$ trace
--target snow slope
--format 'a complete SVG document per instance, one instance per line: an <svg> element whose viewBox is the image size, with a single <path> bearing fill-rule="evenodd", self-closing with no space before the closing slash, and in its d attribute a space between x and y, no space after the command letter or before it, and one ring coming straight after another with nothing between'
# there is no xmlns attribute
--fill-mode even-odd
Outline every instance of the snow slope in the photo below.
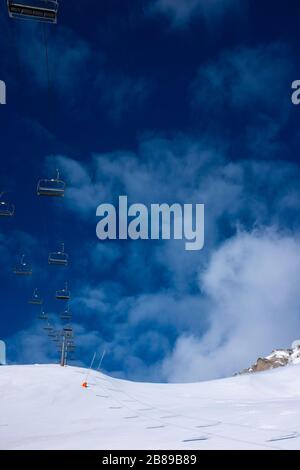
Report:
<svg viewBox="0 0 300 470"><path fill-rule="evenodd" d="M202 383L177 385L134 383L113 379L93 371L89 378L89 388L85 389L81 386L86 374L85 369L51 366L22 366L0 367L0 449L181 449L300 449L300 365L292 366L261 373Z"/></svg>

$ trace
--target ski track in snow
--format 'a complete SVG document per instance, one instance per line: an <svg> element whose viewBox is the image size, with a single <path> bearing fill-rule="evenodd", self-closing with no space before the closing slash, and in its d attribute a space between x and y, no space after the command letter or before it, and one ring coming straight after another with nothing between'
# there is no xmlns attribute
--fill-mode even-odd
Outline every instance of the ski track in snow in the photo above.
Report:
<svg viewBox="0 0 300 470"><path fill-rule="evenodd" d="M0 449L171 449L267 449L271 450L300 449L300 366L292 366L267 372L196 384L153 384L128 382L111 378L93 370L89 378L89 389L84 389L81 385L87 370L70 367L49 366L13 366L0 368Z"/></svg>

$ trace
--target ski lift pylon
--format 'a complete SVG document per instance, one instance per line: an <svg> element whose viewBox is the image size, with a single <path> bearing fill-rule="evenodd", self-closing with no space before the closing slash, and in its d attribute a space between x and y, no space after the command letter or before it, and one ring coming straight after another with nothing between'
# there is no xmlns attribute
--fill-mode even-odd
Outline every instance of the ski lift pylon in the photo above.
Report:
<svg viewBox="0 0 300 470"><path fill-rule="evenodd" d="M68 346L72 346L74 345L73 340L73 330L72 326L68 325L66 326L64 326L62 331L62 335L65 339L66 341L66 345Z"/></svg>
<svg viewBox="0 0 300 470"><path fill-rule="evenodd" d="M42 179L38 182L37 191L38 196L59 197L63 197L65 193L66 185L64 181L60 179L60 175L59 170L55 170L57 171L56 178L50 179Z"/></svg>
<svg viewBox="0 0 300 470"><path fill-rule="evenodd" d="M60 251L56 252L50 253L48 259L48 263L51 265L63 266L67 266L69 261L69 257L68 254L65 253L65 247L63 242L61 246L62 246Z"/></svg>
<svg viewBox="0 0 300 470"><path fill-rule="evenodd" d="M15 211L15 207L14 206L3 199L4 192L0 193L0 217L10 217L14 216Z"/></svg>
<svg viewBox="0 0 300 470"><path fill-rule="evenodd" d="M58 0L7 0L8 10L9 15L11 18L32 20L37 21L48 23L57 24L58 6Z"/></svg>
<svg viewBox="0 0 300 470"><path fill-rule="evenodd" d="M30 265L25 261L25 255L22 255L21 260L19 264L15 266L14 270L14 274L21 276L28 276L32 275L32 269Z"/></svg>

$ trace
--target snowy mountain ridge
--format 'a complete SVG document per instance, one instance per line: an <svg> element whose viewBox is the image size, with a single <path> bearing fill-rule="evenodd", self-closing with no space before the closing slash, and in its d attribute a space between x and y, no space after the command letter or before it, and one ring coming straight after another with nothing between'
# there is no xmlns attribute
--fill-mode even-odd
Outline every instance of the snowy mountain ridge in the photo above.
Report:
<svg viewBox="0 0 300 470"><path fill-rule="evenodd" d="M291 365L295 365L300 364L300 348L298 342L295 342L294 346L290 349L276 349L269 355L264 358L258 358L255 364L246 369L242 370L238 375L265 371L276 368Z"/></svg>

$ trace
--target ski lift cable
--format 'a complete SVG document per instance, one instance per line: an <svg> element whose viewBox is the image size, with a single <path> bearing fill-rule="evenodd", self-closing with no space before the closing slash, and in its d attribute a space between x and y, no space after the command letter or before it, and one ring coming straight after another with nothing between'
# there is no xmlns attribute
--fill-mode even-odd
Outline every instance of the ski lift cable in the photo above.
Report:
<svg viewBox="0 0 300 470"><path fill-rule="evenodd" d="M51 246L52 242L51 243L52 238L50 234L50 224L53 222L49 222L49 218L46 215L44 206L45 202L41 200L40 203L40 213L41 211L43 229L46 242L46 250L48 254L49 254L51 250ZM43 191L43 187L47 189L47 182L50 182L51 180L39 180L38 187L38 194L41 187ZM48 205L47 209L49 210L53 209ZM57 232L56 229L55 232Z"/></svg>
<svg viewBox="0 0 300 470"><path fill-rule="evenodd" d="M161 413L169 413L170 411L166 409L157 407L151 403L147 402L145 402L135 397L129 393L125 391L120 388L116 381L113 382L109 376L108 377L108 381L110 385L111 386L115 388L119 391L121 392L130 399L134 400L135 402L141 404L139 405L150 407ZM110 391L109 390L106 386L106 391ZM212 420L204 420L209 422ZM183 415L178 415L178 416L182 416L187 417ZM114 399L117 401L116 397ZM165 422L165 420L161 422Z"/></svg>
<svg viewBox="0 0 300 470"><path fill-rule="evenodd" d="M42 29L42 42L44 51L45 63L46 78L47 84L48 104L49 122L52 121L51 90L51 82L50 65L49 48L48 39L47 28L46 24L41 25ZM44 237L47 247L47 253L50 254L50 229L48 220L45 213L44 208L41 208L42 221L42 225L44 230ZM14 43L16 55L18 50L18 46L14 21L12 21L11 24L12 43ZM21 265L22 269L16 269L14 270L20 274L25 274L26 272L24 263L25 257L23 256L21 260ZM55 186L55 182L60 183L60 177L59 170L57 170L56 179L53 180ZM20 60L15 60L18 67L19 77L20 79L21 77ZM44 320L48 317L41 308L40 318ZM61 191L60 195L64 193L65 186L64 182L59 187ZM38 299L36 298L34 293L32 299L32 303L38 303ZM72 318L70 311L68 306L68 315L66 319L71 320ZM28 270L28 274L32 273L30 269L27 264ZM54 2L47 2L48 4L52 3L53 5L58 3L53 1ZM64 245L62 245L62 252L64 255ZM22 0L18 3L26 3ZM8 4L14 3L9 0ZM68 294L67 287L65 294ZM30 13L27 11L28 15ZM57 8L56 13L57 15Z"/></svg>
<svg viewBox="0 0 300 470"><path fill-rule="evenodd" d="M16 27L15 21L9 21L10 25L9 29L11 34L11 38L14 48L16 58L15 63L17 67L17 75L20 82L21 80L22 70L21 70L19 57L18 54L18 43ZM47 83L48 81L48 100L50 100L50 92L49 94L50 82L49 62L48 55L48 43L46 33L46 25L44 25L44 43L46 59ZM49 252L50 246L50 240L46 222L45 217L43 217L44 234L47 246L47 252ZM41 211L44 216L43 208Z"/></svg>
<svg viewBox="0 0 300 470"><path fill-rule="evenodd" d="M51 96L51 82L50 69L49 50L48 41L47 28L46 24L42 24L43 34L43 42L45 57L45 61L46 77L47 83L48 105L48 114L51 122L52 109L51 104L52 103ZM44 211L42 211L43 215L43 223L45 232L47 237L48 249L48 253L50 253L50 239L48 221L45 216ZM56 179L51 180L59 185L60 181L60 176L58 168L56 171ZM64 194L65 184L63 183L61 187L62 189L62 194ZM52 191L52 195L59 194L59 191ZM42 181L40 179L39 186ZM44 191L44 195L45 193L48 191ZM56 189L59 187L57 185ZM52 187L53 190L53 184ZM49 196L49 190L48 193Z"/></svg>
<svg viewBox="0 0 300 470"><path fill-rule="evenodd" d="M50 109L51 97L51 88L50 75L49 60L48 41L47 33L46 28L46 24L43 24L43 34L45 53L45 59L46 67L47 81L48 91L49 107Z"/></svg>
<svg viewBox="0 0 300 470"><path fill-rule="evenodd" d="M42 26L41 24L43 37L42 41L45 59L45 66L47 86L49 122L51 121L52 110L51 89L51 84L50 63L48 37L47 31L47 27L44 23ZM45 185L44 195L55 195L64 196L65 183L60 180L60 174L58 169L57 171L56 177L52 180L44 180L46 183L51 182L50 188L47 189L47 185ZM49 221L46 217L45 211L42 208L41 213L45 239L47 246L47 252L50 253L50 232ZM9 8L10 16L17 17L15 16L23 17L30 14L26 4L27 0L21 0L20 5L24 3L24 11L19 11L11 9L9 7L16 2L8 0ZM25 267L23 255L21 262L21 269L14 269L19 274L33 273L32 272L28 264ZM68 266L68 256L66 256L64 248L64 243L62 247L60 259L60 264ZM70 300L70 293L66 284L66 288L59 293L62 294L56 297L65 300ZM65 320L72 320L72 315L68 306L68 308L65 313L67 313ZM56 8L58 2L52 1L48 2L41 0L51 8L56 4ZM35 292L32 298L32 303L37 303L39 299L35 298ZM15 35L13 41L15 44L15 48L17 52L17 43ZM41 311L40 317L44 320L46 315ZM11 32L15 33L14 24L12 24ZM37 13L37 18L30 18L33 19L41 19ZM38 7L37 2L32 8ZM46 5L41 5L42 10ZM57 16L57 7L55 13ZM19 61L16 61L18 65L19 67ZM43 21L46 22L54 22L52 21ZM58 255L61 252L57 252Z"/></svg>
<svg viewBox="0 0 300 470"><path fill-rule="evenodd" d="M135 413L139 412L138 417L142 417L158 423L165 426L166 425L177 429L181 429L195 432L195 427L191 425L179 425L158 417L150 416L144 412L138 410L126 404L121 400L117 398L110 393L108 388L104 385L103 387L110 398L114 401L130 411ZM242 439L233 438L225 437L225 435L218 433L209 432L205 430L205 434L210 437L220 437L236 441L237 442L249 442ZM159 408L159 407L151 405L151 407L153 410L165 413L169 413L169 410ZM190 418L196 421L196 418L180 414L179 417ZM130 398L132 397L131 395L117 387L121 391ZM137 399L134 400L140 404L145 405L147 404ZM266 444L265 445L266 448L275 448L277 447ZM230 424L223 421L219 424ZM235 427L236 422L231 424ZM259 431L258 427L253 430ZM255 444L254 440L250 444ZM206 419L205 419L205 421L211 421ZM115 386L115 383L112 385ZM247 425L244 426L248 427Z"/></svg>
<svg viewBox="0 0 300 470"><path fill-rule="evenodd" d="M157 417L152 417L154 416L149 417L149 414L146 413L126 404L123 400L118 398L110 393L110 389L105 385L103 385L103 389L111 399L120 405L124 408L131 412L139 413L138 417L146 418L159 424L164 426L167 424L169 426L178 428L186 430L194 430L194 428L192 427L176 425L176 424L169 422L161 418ZM129 398L133 398L136 403L140 403L141 405L150 407L150 403L145 403L133 397L129 394L118 387L109 380L111 386L116 386L116 388ZM161 412L168 413L168 410L159 410L156 406L151 405L151 409Z"/></svg>
<svg viewBox="0 0 300 470"><path fill-rule="evenodd" d="M47 223L43 208L41 208L42 215L43 231L44 229L45 238L46 242L47 252L49 252L50 246L50 239L48 230ZM42 207L42 204L41 205Z"/></svg>
<svg viewBox="0 0 300 470"><path fill-rule="evenodd" d="M143 417L151 420L160 424L166 425L166 421L158 417L152 417L154 416L149 417L149 415L144 412L133 407L125 403L124 404L124 400L118 398L110 393L110 389L105 385L103 387L104 391L108 394L111 399L125 408L130 412L139 413L139 417ZM122 390L117 386L110 381L109 381L111 386L114 386L126 396L131 399L143 406L149 406L150 408L150 404L142 402L126 392ZM156 406L151 405L151 409L158 411L169 412L166 410L160 410L155 407ZM178 427L191 430L194 428L190 428L181 426L176 426ZM172 423L167 422L167 424L174 427L175 425Z"/></svg>
<svg viewBox="0 0 300 470"><path fill-rule="evenodd" d="M162 413L168 413L171 411L140 400L129 393L121 389L116 383L112 381L110 377L107 377L109 384L115 388L129 398L142 405L149 406L154 410L158 411ZM258 428L252 426L222 421L220 424L224 424L236 427L236 426L240 426L253 429L253 430L258 431ZM110 391L106 385L103 386L110 397L115 401L121 404L126 408L130 409L123 401L119 400L115 397L111 396L113 395L108 392ZM210 419L203 418L200 420L205 421L209 426L216 423ZM151 417L151 419L158 421L162 423L166 424L166 419L162 420L162 418L155 418ZM179 416L193 420L195 420L195 417L179 414ZM181 426L168 422L168 425L180 428L184 428ZM194 427L183 427L186 429L194 430ZM217 433L206 433L208 434L217 436ZM132 411L136 412L136 409L130 408ZM280 430L284 433L284 432L290 432L286 430ZM145 417L146 415L149 419L149 416L144 414ZM143 414L141 412L141 417Z"/></svg>
<svg viewBox="0 0 300 470"><path fill-rule="evenodd" d="M146 406L152 407L153 409L162 413L168 413L171 411L149 403L143 402L127 392L123 390L117 385L110 380L112 378L108 377L110 385L116 388L129 398L132 398L136 402ZM231 426L235 427L241 427L253 430L254 431L261 431L257 427L246 424L242 424L225 421L221 421L217 423ZM155 420L173 427L194 430L194 427L184 427L170 422L165 419L151 417L151 419ZM201 418L201 421L204 421L210 425L216 424L216 422L210 419L205 418ZM196 418L191 416L182 414L178 414L178 418L179 417L187 418L191 420L196 420ZM225 437L215 433L205 431L207 435L214 436ZM115 397L112 397L110 393L111 398L122 405L123 402ZM289 433L291 430L281 429L280 432L285 433ZM241 439L232 438L233 440L241 442L248 442ZM149 417L148 415L141 413L141 416ZM104 385L107 393L110 390ZM136 412L137 410L133 408L130 410ZM128 406L123 404L123 406L128 408ZM272 446L266 445L267 448ZM253 445L256 442L252 442Z"/></svg>
<svg viewBox="0 0 300 470"><path fill-rule="evenodd" d="M108 378L110 385L116 388L123 393L129 398L133 399L137 403L143 406L151 406L151 408L162 413L169 413L169 410L161 409L158 407L140 400L121 389L116 383L114 383ZM110 397L113 400L129 410L137 413L136 409L124 404L124 401L120 400L114 396L110 393L110 389L105 385L103 386ZM168 425L171 426L182 429L190 430L194 430L195 427L178 425L168 422ZM151 417L151 421L152 420L161 424L166 424L166 419L158 418ZM87 382L88 377L91 372L92 367L96 356L96 353L95 353L92 360L91 365L88 371L85 382ZM144 413L140 413L140 417L141 416L147 417L149 420L149 415ZM102 361L102 357L104 357L104 351L103 353L100 362ZM179 415L184 417L184 415ZM209 421L208 419L204 421Z"/></svg>
<svg viewBox="0 0 300 470"><path fill-rule="evenodd" d="M14 21L9 21L9 29L11 37L11 40L14 52L15 58L15 60L17 80L21 83L22 70L19 58L18 49L18 44L16 26Z"/></svg>

